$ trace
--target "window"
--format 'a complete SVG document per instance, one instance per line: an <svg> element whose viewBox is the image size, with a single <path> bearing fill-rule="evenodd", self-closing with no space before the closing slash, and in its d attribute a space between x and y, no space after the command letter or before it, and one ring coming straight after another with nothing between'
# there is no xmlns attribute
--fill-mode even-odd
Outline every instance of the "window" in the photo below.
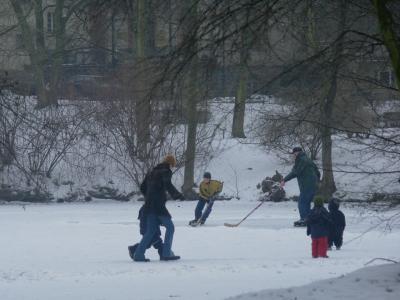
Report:
<svg viewBox="0 0 400 300"><path fill-rule="evenodd" d="M378 72L378 78L377 78L379 82L380 83L385 86L390 87L394 87L395 85L395 77L393 70L389 69L386 69L386 70Z"/></svg>
<svg viewBox="0 0 400 300"><path fill-rule="evenodd" d="M49 33L53 33L54 31L54 13L52 12L48 12L47 15L47 32Z"/></svg>
<svg viewBox="0 0 400 300"><path fill-rule="evenodd" d="M66 55L64 59L64 63L67 64L71 65L76 64L77 64L77 54L75 53L70 53Z"/></svg>
<svg viewBox="0 0 400 300"><path fill-rule="evenodd" d="M24 48L24 45L23 38L22 34L19 34L19 33L15 35L15 46L16 50L19 50Z"/></svg>

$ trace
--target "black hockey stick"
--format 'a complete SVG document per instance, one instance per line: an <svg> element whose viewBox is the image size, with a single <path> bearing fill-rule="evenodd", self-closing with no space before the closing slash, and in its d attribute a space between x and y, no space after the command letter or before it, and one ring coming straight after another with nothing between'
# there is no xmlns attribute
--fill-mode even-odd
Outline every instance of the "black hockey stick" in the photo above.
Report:
<svg viewBox="0 0 400 300"><path fill-rule="evenodd" d="M241 220L237 223L236 224L224 223L224 226L229 227L236 227L238 226L245 220L256 210L266 201L262 201L252 210Z"/></svg>
<svg viewBox="0 0 400 300"><path fill-rule="evenodd" d="M241 220L237 223L236 224L224 223L224 226L229 227L236 227L238 226L245 220L256 210L265 202L268 200L266 199L271 199L273 192L271 191L265 200L261 201L261 203L259 204L252 210ZM282 189L280 186L279 189Z"/></svg>

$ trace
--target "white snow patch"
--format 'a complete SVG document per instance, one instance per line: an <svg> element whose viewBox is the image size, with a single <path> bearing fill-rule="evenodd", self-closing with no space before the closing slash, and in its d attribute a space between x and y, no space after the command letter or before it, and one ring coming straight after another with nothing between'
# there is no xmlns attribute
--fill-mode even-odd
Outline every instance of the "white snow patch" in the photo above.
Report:
<svg viewBox="0 0 400 300"><path fill-rule="evenodd" d="M327 300L362 300L369 299L396 300L400 299L400 263L362 268L347 275L332 279L328 279L323 281L319 281L300 287L294 287L275 290L268 290L241 295L236 297L228 298L230 300L266 300L290 300L297 299L318 300L322 299Z"/></svg>

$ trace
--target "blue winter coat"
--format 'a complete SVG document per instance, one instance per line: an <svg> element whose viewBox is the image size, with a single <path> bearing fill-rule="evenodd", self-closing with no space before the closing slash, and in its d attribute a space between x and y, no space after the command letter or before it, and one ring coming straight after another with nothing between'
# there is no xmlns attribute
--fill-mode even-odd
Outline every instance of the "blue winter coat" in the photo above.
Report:
<svg viewBox="0 0 400 300"><path fill-rule="evenodd" d="M322 206L314 206L306 220L307 226L307 235L311 235L311 238L315 238L328 237L332 223L331 218L330 220L329 212Z"/></svg>
<svg viewBox="0 0 400 300"><path fill-rule="evenodd" d="M346 226L345 216L341 210L340 212L338 205L331 201L328 206L330 218L331 218L332 222L331 232L331 236L342 236L344 230Z"/></svg>
<svg viewBox="0 0 400 300"><path fill-rule="evenodd" d="M162 163L154 167L152 171L146 175L146 176L140 187L141 192L145 195L144 211L146 214L151 213L162 216L166 216L171 217L166 207L167 196L166 193L167 191L173 199L183 199L183 195L178 191L171 182L172 174L169 164Z"/></svg>

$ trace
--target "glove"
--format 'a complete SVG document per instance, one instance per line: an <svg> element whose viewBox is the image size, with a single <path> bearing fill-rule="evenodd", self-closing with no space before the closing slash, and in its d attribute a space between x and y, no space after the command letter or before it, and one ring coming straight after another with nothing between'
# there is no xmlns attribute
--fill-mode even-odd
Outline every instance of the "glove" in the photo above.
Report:
<svg viewBox="0 0 400 300"><path fill-rule="evenodd" d="M215 201L220 195L221 191L217 192L211 197L210 196L210 200Z"/></svg>

